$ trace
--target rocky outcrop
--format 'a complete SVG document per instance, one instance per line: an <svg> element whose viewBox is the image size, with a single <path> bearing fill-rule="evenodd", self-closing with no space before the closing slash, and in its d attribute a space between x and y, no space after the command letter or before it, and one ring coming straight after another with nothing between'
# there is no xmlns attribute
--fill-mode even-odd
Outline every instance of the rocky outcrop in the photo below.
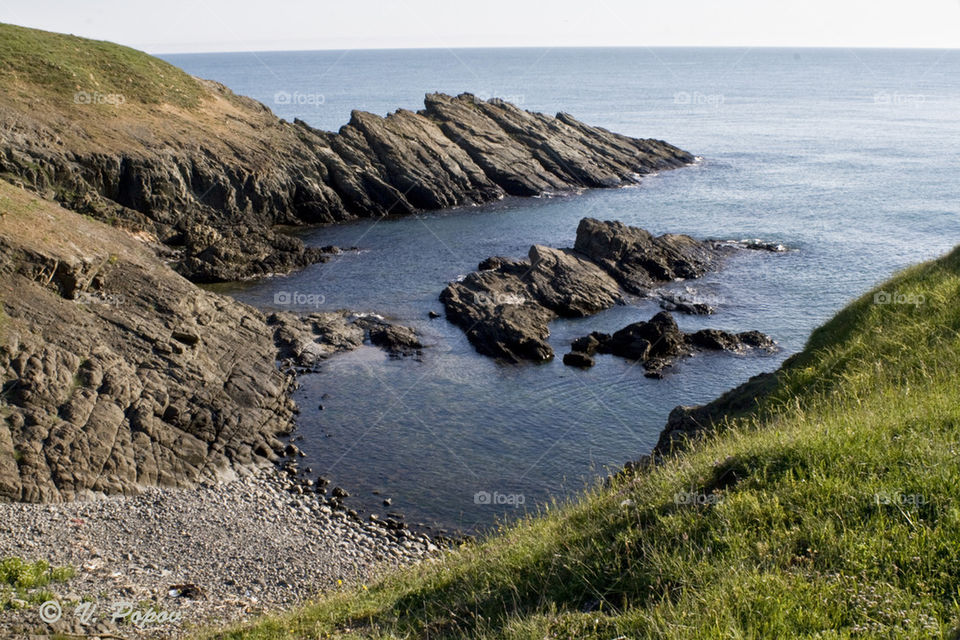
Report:
<svg viewBox="0 0 960 640"><path fill-rule="evenodd" d="M316 371L320 364L332 355L357 348L366 341L385 350L393 357L422 355L423 345L417 333L411 328L392 324L376 314L359 314L347 311L338 311L301 315L285 312L272 313L266 319L267 324L274 328L274 339L278 352L280 370L300 373Z"/></svg>
<svg viewBox="0 0 960 640"><path fill-rule="evenodd" d="M601 221L585 217L579 224L574 249L609 273L628 292L636 294L648 293L655 285L679 279L691 279L700 277L715 267L721 255L715 243L697 241L688 235L666 234L656 237L645 230L615 221Z"/></svg>
<svg viewBox="0 0 960 640"><path fill-rule="evenodd" d="M397 358L407 356L420 357L425 346L421 341L416 331L412 328L388 323L382 318L373 314L369 314L356 319L355 323L365 329L370 343L383 349L392 357Z"/></svg>
<svg viewBox="0 0 960 640"><path fill-rule="evenodd" d="M664 311L657 314L649 321L633 323L611 335L595 332L574 341L571 352L564 356L564 363L573 366L585 367L593 365L593 355L597 353L611 354L640 362L646 370L646 377L661 378L665 369L679 359L691 355L698 350L735 352L741 353L749 349L756 349L770 352L776 349L775 341L758 331L734 333L713 329L706 329L691 333L685 333L680 330L671 314Z"/></svg>
<svg viewBox="0 0 960 640"><path fill-rule="evenodd" d="M118 107L76 102L65 95L50 96L49 86L0 92L0 175L76 211L151 234L168 249L176 270L195 282L230 281L284 271L325 259L326 252L304 246L300 239L275 231L274 226L327 223L493 201L507 195L526 196L591 187L612 187L637 182L643 174L692 163L693 156L662 141L632 138L583 124L565 113L552 116L525 111L498 99L483 101L471 95L428 94L422 111L399 110L384 117L355 110L348 124L335 133L318 130L299 120L291 123L278 119L263 104L237 96L219 84L193 79L170 67L197 97L194 104L173 106L141 101L131 93ZM129 51L158 68L166 63Z"/></svg>
<svg viewBox="0 0 960 640"><path fill-rule="evenodd" d="M524 360L542 361L552 357L554 352L546 340L549 335L548 323L558 317L582 317L591 315L616 304L621 298L617 283L599 267L570 250L561 250L535 245L529 250L529 262L494 257L480 264L482 270L468 275L462 282L452 283L441 294L448 318L463 329L478 352L512 362Z"/></svg>
<svg viewBox="0 0 960 640"><path fill-rule="evenodd" d="M497 256L483 261L475 272L445 288L440 297L445 306L448 319L462 328L478 352L511 362L524 360L543 361L554 356L548 341L550 322L558 317L586 317L623 301L623 291L635 294L648 293L655 287L676 279L699 277L719 264L723 250L685 235L653 236L644 230L619 223L584 218L579 225L574 249L554 249L537 245L531 247L527 262Z"/></svg>
<svg viewBox="0 0 960 640"><path fill-rule="evenodd" d="M296 362L312 368L329 355L360 346L369 330L349 314L336 312L299 317L281 313L268 319L255 309L226 297L201 290L163 264L141 238L82 217L0 182L0 416L0 500L57 502L96 493L135 493L143 486L192 486L201 481L226 477L276 458L284 447L277 438L293 429L294 404L289 398ZM287 365L283 373L277 369L277 359Z"/></svg>

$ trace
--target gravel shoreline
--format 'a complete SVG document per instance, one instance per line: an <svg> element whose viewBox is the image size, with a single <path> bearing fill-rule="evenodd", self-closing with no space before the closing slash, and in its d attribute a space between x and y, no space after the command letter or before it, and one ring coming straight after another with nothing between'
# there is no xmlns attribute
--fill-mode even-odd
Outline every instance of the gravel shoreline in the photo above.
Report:
<svg viewBox="0 0 960 640"><path fill-rule="evenodd" d="M126 638L184 638L199 627L229 622L299 603L321 591L366 583L391 567L435 557L442 552L427 536L356 519L344 511L331 509L314 492L302 492L300 482L272 468L258 470L228 483L204 485L196 489L144 489L140 495L55 504L0 504L0 557L16 556L30 561L42 559L54 566L69 565L77 572L67 583L49 585L63 614L53 625L43 621L38 603L0 612L0 637L45 638L55 633ZM131 622L151 608L180 620ZM118 602L130 602L128 615L116 622L110 620ZM91 619L84 620L82 614L93 609Z"/></svg>

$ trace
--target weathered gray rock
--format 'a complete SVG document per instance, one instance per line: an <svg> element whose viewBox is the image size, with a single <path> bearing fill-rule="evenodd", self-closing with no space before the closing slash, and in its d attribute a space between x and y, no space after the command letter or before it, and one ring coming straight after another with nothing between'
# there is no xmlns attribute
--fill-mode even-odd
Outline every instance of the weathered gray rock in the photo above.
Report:
<svg viewBox="0 0 960 640"><path fill-rule="evenodd" d="M579 225L574 249L594 262L615 278L626 291L637 294L645 293L658 284L678 279L698 278L716 267L721 255L713 243L698 241L687 235L667 234L657 237L642 229L628 226L616 221L600 221L590 218L584 218Z"/></svg>
<svg viewBox="0 0 960 640"><path fill-rule="evenodd" d="M535 245L529 250L529 261L517 261L501 258L489 259L480 264L482 270L470 274L461 282L451 283L441 295L449 319L463 328L479 352L512 362L523 360L543 361L553 357L553 350L547 342L549 322L558 317L584 317L610 307L622 299L615 281L596 265L568 250L561 250Z"/></svg>
<svg viewBox="0 0 960 640"><path fill-rule="evenodd" d="M558 317L586 317L620 303L623 298L621 286L632 293L647 293L654 287L675 278L697 277L719 264L721 252L709 243L701 243L687 236L669 235L655 237L643 230L618 223L585 218L579 223L575 249L554 249L538 245L531 246L528 262L493 256L480 263L479 270L448 286L439 297L446 307L447 318L462 328L478 352L512 362L523 360L543 361L553 357L553 350L547 342L550 321ZM586 347L577 350L590 355L594 352Z"/></svg>
<svg viewBox="0 0 960 640"><path fill-rule="evenodd" d="M412 356L421 356L424 346L415 330L408 327L390 324L378 316L367 315L356 319L355 324L365 329L371 344L383 348L393 357Z"/></svg>
<svg viewBox="0 0 960 640"><path fill-rule="evenodd" d="M360 346L364 339L364 331L362 327L349 321L347 312L318 313L299 315L287 312L277 312L267 317L266 322L274 328L274 340L282 368L294 367L299 370L314 370L324 360L334 353L353 349Z"/></svg>
<svg viewBox="0 0 960 640"><path fill-rule="evenodd" d="M3 382L0 412L0 500L58 502L97 493L136 493L143 486L190 487L207 480L234 476L248 467L277 459L285 447L276 437L291 432L294 406L288 395L294 379L276 368L278 356L311 366L334 353L361 345L365 331L342 313L316 314L301 319L286 313L267 320L259 311L226 297L201 290L159 261L137 236L82 217L0 181L0 333L0 372Z"/></svg>

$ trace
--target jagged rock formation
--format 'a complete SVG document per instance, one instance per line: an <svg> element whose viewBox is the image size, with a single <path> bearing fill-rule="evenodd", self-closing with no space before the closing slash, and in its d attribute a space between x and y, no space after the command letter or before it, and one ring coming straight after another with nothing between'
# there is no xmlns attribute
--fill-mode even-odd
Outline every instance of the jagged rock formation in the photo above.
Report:
<svg viewBox="0 0 960 640"><path fill-rule="evenodd" d="M278 370L275 362L294 358L311 368L332 354L360 346L370 329L345 312L313 314L305 318L280 313L267 320L257 309L197 288L157 259L143 238L84 218L0 181L0 373L3 381L0 404L0 500L60 501L97 493L132 493L147 485L186 487L275 459L284 447L276 437L291 431L294 405L288 395L294 376ZM406 331L377 320L377 328L410 338Z"/></svg>
<svg viewBox="0 0 960 640"><path fill-rule="evenodd" d="M128 80L108 77L108 70L131 65L131 59L151 69L143 84L165 79L154 93L127 90L120 104L99 104L69 95L87 81L71 77L61 86L31 75L32 69L15 56L0 76L0 174L76 211L149 232L172 251L177 271L196 282L229 281L284 271L324 259L324 251L304 247L300 240L274 231L273 226L324 223L486 202L508 195L522 196L589 187L610 187L636 182L644 173L677 167L692 162L693 156L663 141L632 138L587 125L562 112L555 117L525 111L497 99L483 101L472 95L429 94L421 111L400 110L385 117L357 111L338 133L320 131L299 120L291 123L278 119L263 104L237 96L220 84L196 79L165 63L135 51L110 45L124 54L122 60L100 46L90 82L101 86ZM90 41L47 33L82 50ZM20 38L32 30L17 29Z"/></svg>
<svg viewBox="0 0 960 640"><path fill-rule="evenodd" d="M655 287L678 278L697 278L717 266L726 249L688 236L671 234L655 237L644 230L619 223L585 218L579 224L574 249L554 249L536 245L530 249L528 262L496 257L486 260L479 265L479 270L446 287L440 297L445 306L448 319L463 328L478 352L512 362L524 360L542 361L553 357L553 350L547 342L550 321L558 317L585 317L611 307L621 301L623 290L635 294L648 293Z"/></svg>
<svg viewBox="0 0 960 640"><path fill-rule="evenodd" d="M751 349L773 351L777 347L770 337L756 331L734 333L713 329L706 329L687 334L680 330L671 314L664 311L657 314L649 321L633 323L611 335L595 332L574 341L570 352L564 356L564 363L572 366L587 367L594 365L592 356L597 353L611 354L640 362L646 370L646 377L661 378L665 369L679 359L691 355L697 350L741 352Z"/></svg>
<svg viewBox="0 0 960 640"><path fill-rule="evenodd" d="M659 284L679 279L689 279L701 277L715 266L721 254L716 243L698 241L687 235L675 234L665 234L657 238L644 229L629 226L617 221L600 221L587 217L579 222L574 250L588 258L613 276L627 292L643 295Z"/></svg>

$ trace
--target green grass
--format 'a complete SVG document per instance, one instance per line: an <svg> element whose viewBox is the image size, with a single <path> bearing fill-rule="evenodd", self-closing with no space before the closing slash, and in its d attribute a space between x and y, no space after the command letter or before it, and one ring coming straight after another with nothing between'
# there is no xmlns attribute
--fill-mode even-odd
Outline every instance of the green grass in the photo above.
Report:
<svg viewBox="0 0 960 640"><path fill-rule="evenodd" d="M121 96L125 104L135 102L148 104L167 103L183 107L191 107L197 104L203 92L201 85L187 73L159 59L139 51L116 44L0 23L0 87L16 86L18 92L36 90L55 95L72 103L84 104L84 100L89 99L109 109L117 105L106 96Z"/></svg>
<svg viewBox="0 0 960 640"><path fill-rule="evenodd" d="M0 561L0 610L22 606L22 603L33 604L41 603L54 598L53 594L44 588L54 582L64 582L70 579L74 574L74 569L67 567L52 567L45 561L28 562L16 557L8 557Z"/></svg>
<svg viewBox="0 0 960 640"><path fill-rule="evenodd" d="M876 638L954 638L960 618L960 369L960 248L943 258L902 272L879 289L893 293L923 295L924 305L874 304L874 291L856 301L811 335L807 348L784 365L774 388L751 414L730 419L721 432L654 469L589 492L579 500L511 526L480 544L464 547L441 561L393 573L372 586L326 594L298 609L203 637L269 640L293 638L661 638L665 639ZM684 504L687 492L704 497L699 505Z"/></svg>

